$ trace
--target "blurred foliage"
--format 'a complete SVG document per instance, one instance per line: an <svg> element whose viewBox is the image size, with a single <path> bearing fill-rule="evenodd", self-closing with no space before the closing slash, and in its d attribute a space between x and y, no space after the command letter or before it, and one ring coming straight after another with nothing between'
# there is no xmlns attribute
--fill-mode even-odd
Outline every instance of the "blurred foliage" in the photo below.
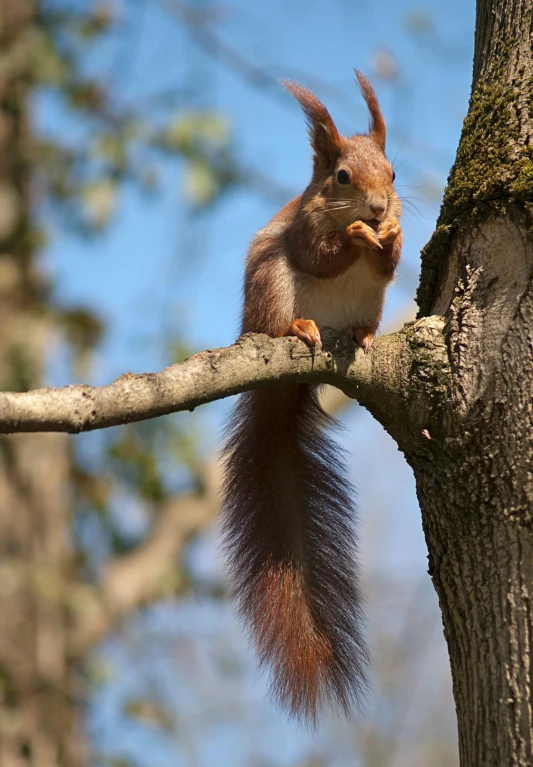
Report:
<svg viewBox="0 0 533 767"><path fill-rule="evenodd" d="M406 26L411 33L415 35L426 35L434 30L435 26L434 18L429 10L421 8L415 8L406 15Z"/></svg>
<svg viewBox="0 0 533 767"><path fill-rule="evenodd" d="M125 713L133 719L147 726L158 728L171 732L173 731L173 722L166 707L156 700L146 698L136 698L129 701L126 707Z"/></svg>
<svg viewBox="0 0 533 767"><path fill-rule="evenodd" d="M40 12L39 25L33 48L34 75L36 84L47 95L57 98L66 118L72 122L77 138L66 142L65 137L41 136L35 144L35 161L40 170L39 187L43 199L54 204L54 210L68 226L87 236L100 232L108 225L117 209L119 196L125 182L132 182L149 193L157 190L157 160L169 156L182 160L184 171L183 191L186 201L196 210L212 205L226 190L242 181L235 169L239 166L233 150L231 131L226 119L210 110L192 111L186 108L174 109L167 93L157 109L146 109L146 105L124 105L119 95L103 74L87 74L87 63L93 52L112 39L121 23L111 4L95 3L81 11L74 11L71 3L45 3Z"/></svg>
<svg viewBox="0 0 533 767"><path fill-rule="evenodd" d="M124 25L124 15L113 2L70 2L66 0L44 0L40 4L31 42L31 76L39 104L53 105L65 127L60 131L37 122L32 148L36 195L36 210L42 221L53 219L85 238L99 235L109 227L120 205L120 196L128 184L150 195L159 190L158 164L173 162L180 168L183 199L192 212L199 212L216 203L220 197L242 181L234 151L231 128L225 116L211 110L190 109L177 88L174 97L167 93L147 110L145 103L127 104L106 69L98 67L98 52L112 45ZM107 557L126 551L133 542L121 533L113 507L126 496L145 503L147 516L157 518L158 509L170 493L200 486L200 458L194 426L185 426L177 416L108 432L102 437L102 448L93 462L76 458L72 472L80 531L89 512L95 512ZM47 313L69 351L74 376L87 376L92 353L105 335L105 324L90 307L57 305L48 293L44 298ZM11 369L18 380L10 382L12 388L23 388L29 374L25 369L31 361L19 347ZM185 339L177 336L168 339L168 363L189 354ZM167 468L172 462L180 468L180 486L169 484ZM91 552L79 539L81 561L86 562ZM0 69L13 65L0 57Z"/></svg>
<svg viewBox="0 0 533 767"><path fill-rule="evenodd" d="M220 195L239 182L239 175L236 171L237 163L230 150L230 129L227 119L219 115L206 112L189 112L176 115L158 136L156 142L162 149L182 155L185 160L184 189L185 199L197 208L205 207L216 201Z"/></svg>

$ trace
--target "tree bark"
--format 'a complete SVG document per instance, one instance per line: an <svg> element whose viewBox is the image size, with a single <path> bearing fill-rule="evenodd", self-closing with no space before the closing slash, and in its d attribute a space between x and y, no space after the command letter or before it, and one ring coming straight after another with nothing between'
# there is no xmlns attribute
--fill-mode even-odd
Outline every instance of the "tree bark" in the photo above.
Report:
<svg viewBox="0 0 533 767"><path fill-rule="evenodd" d="M438 440L426 441L423 452L408 446L405 455L414 470L429 554L429 568L439 597L450 658L458 720L461 767L527 766L533 764L532 660L533 638L533 416L531 401L533 386L533 216L532 56L533 0L478 0L473 87L470 106L435 234L424 252L419 301L422 314L444 315L451 379L445 411L429 431L445 423Z"/></svg>
<svg viewBox="0 0 533 767"><path fill-rule="evenodd" d="M68 544L69 516L69 445L64 435L18 435L0 440L0 765L8 767L78 767L84 760L73 700L73 669L69 655L67 598L59 586L71 577L72 553ZM31 177L32 173L32 131L30 119L30 101L32 89L32 48L35 44L35 8L32 0L0 0L0 388L22 390L40 385L48 328L41 303L42 287L36 264L36 233L32 225Z"/></svg>

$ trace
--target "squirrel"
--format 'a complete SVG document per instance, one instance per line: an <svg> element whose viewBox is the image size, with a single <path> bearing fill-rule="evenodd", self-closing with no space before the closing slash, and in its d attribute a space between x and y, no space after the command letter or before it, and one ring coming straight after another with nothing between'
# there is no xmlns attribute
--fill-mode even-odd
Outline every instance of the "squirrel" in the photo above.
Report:
<svg viewBox="0 0 533 767"><path fill-rule="evenodd" d="M223 455L224 465L222 536L239 613L251 630L261 663L271 667L270 694L293 716L314 725L324 705L339 706L347 715L360 706L364 695L369 657L362 631L363 610L356 558L354 491L347 480L338 449L324 430L333 422L319 404L317 386L290 383L243 393L230 418ZM374 89L362 72L354 71L370 113L369 133L342 138L324 104L306 88L289 80L282 83L298 100L306 116L314 156L312 180L303 193L287 204L253 239L246 261L242 333L265 333L272 337L295 336L312 347L320 343L320 326L328 326L352 337L366 354L371 348L381 317L386 289L393 277L401 255L400 200L394 189L395 172L385 155L386 126Z"/></svg>

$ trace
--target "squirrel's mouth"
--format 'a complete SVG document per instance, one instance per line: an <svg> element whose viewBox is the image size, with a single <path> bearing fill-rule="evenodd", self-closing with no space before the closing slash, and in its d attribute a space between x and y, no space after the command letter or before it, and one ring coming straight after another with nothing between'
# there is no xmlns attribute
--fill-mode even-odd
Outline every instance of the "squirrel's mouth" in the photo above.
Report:
<svg viewBox="0 0 533 767"><path fill-rule="evenodd" d="M373 218L375 219L365 220L364 219L364 223L365 223L369 226L376 231L377 231L378 228L381 222L377 219Z"/></svg>

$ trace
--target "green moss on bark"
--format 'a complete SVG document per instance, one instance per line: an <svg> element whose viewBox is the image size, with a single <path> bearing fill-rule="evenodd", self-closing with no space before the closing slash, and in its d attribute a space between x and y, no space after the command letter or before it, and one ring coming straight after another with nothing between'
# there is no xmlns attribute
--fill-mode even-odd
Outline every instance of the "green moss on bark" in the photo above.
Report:
<svg viewBox="0 0 533 767"><path fill-rule="evenodd" d="M451 384L451 374L444 334L444 326L438 334L422 335L417 331L417 323L405 323L400 333L405 336L411 353L410 390L413 394L422 395L433 403L435 414L439 412L446 401Z"/></svg>
<svg viewBox="0 0 533 767"><path fill-rule="evenodd" d="M512 45L511 40L490 75L477 83L472 94L469 111L464 123L456 160L448 180L436 232L422 253L422 273L417 298L421 316L429 315L440 283L453 237L463 224L470 227L473 222L480 222L492 211L505 212L511 204L528 205L533 199L533 147L521 133L521 128L528 120L533 105L533 83L521 83L521 87L510 85L507 64Z"/></svg>
<svg viewBox="0 0 533 767"><path fill-rule="evenodd" d="M533 194L533 155L531 147L525 145L520 135L519 108L519 89L504 85L500 82L482 82L475 90L472 96L469 113L465 121L455 164L452 170L443 203L440 223L446 225L455 221L482 217L491 209L506 209L509 203L531 201Z"/></svg>

